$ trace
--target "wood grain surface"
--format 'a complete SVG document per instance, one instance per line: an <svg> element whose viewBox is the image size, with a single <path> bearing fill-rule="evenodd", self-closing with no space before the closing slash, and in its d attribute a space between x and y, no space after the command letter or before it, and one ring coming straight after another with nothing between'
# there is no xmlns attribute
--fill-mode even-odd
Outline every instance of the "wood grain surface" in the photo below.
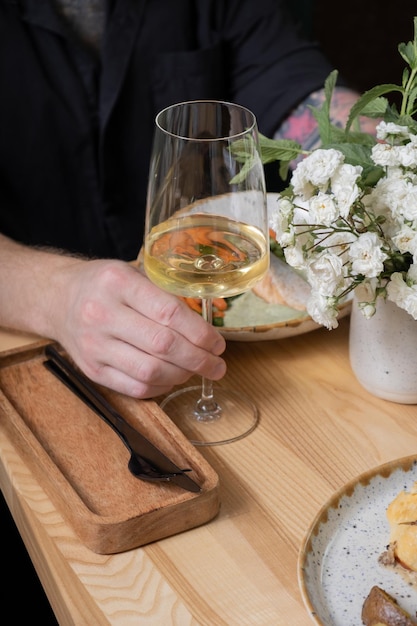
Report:
<svg viewBox="0 0 417 626"><path fill-rule="evenodd" d="M0 415L0 484L60 623L64 625L103 625L244 626L308 626L312 622L304 606L297 579L297 564L300 548L314 516L335 490L364 471L387 461L417 453L417 406L392 403L373 397L358 384L350 368L348 354L348 321L346 317L335 331L320 330L287 339L254 343L229 342L226 355L229 370L221 384L236 386L249 393L260 408L260 425L247 437L232 444L198 449L219 476L220 512L214 519L203 525L130 551L114 555L99 555L86 548L77 538L33 475L4 427L4 417Z"/></svg>

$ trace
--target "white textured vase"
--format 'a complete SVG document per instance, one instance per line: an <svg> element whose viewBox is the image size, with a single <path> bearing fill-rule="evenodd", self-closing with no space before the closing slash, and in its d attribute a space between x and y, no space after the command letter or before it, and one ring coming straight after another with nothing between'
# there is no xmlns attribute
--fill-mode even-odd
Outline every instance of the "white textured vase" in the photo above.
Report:
<svg viewBox="0 0 417 626"><path fill-rule="evenodd" d="M358 380L365 389L376 396L394 402L406 404L417 404L417 322L405 311L392 302L379 297L377 301L376 314L367 320L359 309L356 299L353 300L350 324L349 349L351 366Z"/></svg>

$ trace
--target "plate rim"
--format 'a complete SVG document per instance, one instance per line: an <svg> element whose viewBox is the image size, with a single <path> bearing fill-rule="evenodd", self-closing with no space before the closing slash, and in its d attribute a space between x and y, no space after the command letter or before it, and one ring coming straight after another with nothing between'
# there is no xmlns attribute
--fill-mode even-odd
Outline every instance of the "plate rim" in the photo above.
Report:
<svg viewBox="0 0 417 626"><path fill-rule="evenodd" d="M244 332L261 333L281 328L300 326L308 322L313 324L318 328L323 328L323 326L317 322L316 323L310 315L306 314L304 317L293 318L268 324L263 324L234 327L228 326L222 326L218 327L221 332L229 333L238 332ZM339 305L339 319L345 315L349 314L352 304L352 300L349 299Z"/></svg>
<svg viewBox="0 0 417 626"><path fill-rule="evenodd" d="M339 488L335 490L325 503L321 506L313 518L304 534L298 553L297 562L297 576L299 588L303 602L309 616L317 626L325 626L318 614L310 598L307 587L304 575L304 567L309 552L308 547L312 540L318 533L320 525L324 520L329 507L333 507L345 496L351 497L357 485L360 484L367 485L374 477L381 476L386 479L395 471L400 469L406 472L411 471L417 464L417 455L413 454L393 459L364 471L348 481Z"/></svg>
<svg viewBox="0 0 417 626"><path fill-rule="evenodd" d="M305 317L300 317L288 319L281 322L273 322L270 324L250 324L247 326L218 326L219 332L225 335L226 338L232 341L243 341L244 336L249 334L258 339L278 339L290 337L290 334L272 337L274 331L278 332L281 330L290 329L299 330L298 334L304 334L325 327L321 324L315 322L311 316L306 313ZM339 321L350 314L352 306L352 299L350 298L339 305L339 312L338 319Z"/></svg>

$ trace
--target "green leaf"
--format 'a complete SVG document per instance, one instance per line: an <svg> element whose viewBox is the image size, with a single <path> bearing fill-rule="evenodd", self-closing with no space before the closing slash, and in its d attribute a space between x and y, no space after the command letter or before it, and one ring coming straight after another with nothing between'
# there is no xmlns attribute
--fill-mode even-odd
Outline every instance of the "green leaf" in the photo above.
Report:
<svg viewBox="0 0 417 626"><path fill-rule="evenodd" d="M409 79L410 74L410 70L407 68L406 67L403 71L402 78L402 86L405 88Z"/></svg>
<svg viewBox="0 0 417 626"><path fill-rule="evenodd" d="M374 187L378 180L383 177L385 173L383 168L379 166L371 165L365 165L362 174L363 187Z"/></svg>
<svg viewBox="0 0 417 626"><path fill-rule="evenodd" d="M325 100L321 108L317 107L309 107L311 110L318 124L318 131L323 145L331 141L332 131L332 126L330 118L330 109L333 92L337 81L338 71L335 70L330 73L325 82L324 88L325 96Z"/></svg>
<svg viewBox="0 0 417 626"><path fill-rule="evenodd" d="M362 114L371 103L384 94L396 91L403 93L404 91L403 87L393 84L384 84L375 87L365 92L352 107L349 116L346 126L346 132L347 132L356 118ZM383 102L377 102L377 106L383 106Z"/></svg>
<svg viewBox="0 0 417 626"><path fill-rule="evenodd" d="M259 136L261 152L261 157L264 164L279 160L290 161L296 159L301 154L305 154L300 144L291 140L277 140L268 138L261 134Z"/></svg>
<svg viewBox="0 0 417 626"><path fill-rule="evenodd" d="M351 143L353 144L373 146L376 142L376 140L373 136L368 133L359 132L352 132L346 133L344 129L336 126L331 126L331 135L329 143L325 144L322 144L322 148L326 148L335 144Z"/></svg>
<svg viewBox="0 0 417 626"><path fill-rule="evenodd" d="M318 127L318 131L321 139L321 143L324 145L331 141L331 125L328 112L324 108L320 109L311 107L312 112L317 122Z"/></svg>
<svg viewBox="0 0 417 626"><path fill-rule="evenodd" d="M398 115L396 116L395 121L400 125L408 126L415 134L417 131L417 121L413 119L414 118L407 114L408 115L401 115L403 116Z"/></svg>
<svg viewBox="0 0 417 626"><path fill-rule="evenodd" d="M279 242L273 241L271 238L270 243L270 251L276 256L282 260L285 261L285 257L284 252L282 248L278 243Z"/></svg>
<svg viewBox="0 0 417 626"><path fill-rule="evenodd" d="M242 158L238 158L236 159L244 164L241 169L229 182L229 184L238 184L244 182L248 174L254 165L257 161L257 157L252 154L245 153L241 155L234 155Z"/></svg>
<svg viewBox="0 0 417 626"><path fill-rule="evenodd" d="M258 162L259 157L257 148L252 138L248 137L236 141L230 146L230 150L237 162L243 164L241 169L229 182L229 184L238 184L244 181L250 171Z"/></svg>
<svg viewBox="0 0 417 626"><path fill-rule="evenodd" d="M409 42L406 44L401 42L398 46L398 50L400 54L403 58L408 64L412 68L416 68L416 52L414 42Z"/></svg>
<svg viewBox="0 0 417 626"><path fill-rule="evenodd" d="M330 106L332 95L336 85L338 74L338 70L333 70L326 79L325 84L326 107L329 113L330 110Z"/></svg>
<svg viewBox="0 0 417 626"><path fill-rule="evenodd" d="M292 161L282 161L280 162L279 173L280 177L283 181L287 180L289 172L290 166L290 162Z"/></svg>
<svg viewBox="0 0 417 626"><path fill-rule="evenodd" d="M381 118L385 115L386 111L389 106L388 100L383 97L378 97L366 104L362 110L361 115L372 118Z"/></svg>
<svg viewBox="0 0 417 626"><path fill-rule="evenodd" d="M371 147L369 146L356 144L352 143L345 142L343 143L330 144L325 148L333 148L343 153L345 157L345 162L346 162L352 165L360 165L363 167L370 165L374 166L373 162L371 159Z"/></svg>

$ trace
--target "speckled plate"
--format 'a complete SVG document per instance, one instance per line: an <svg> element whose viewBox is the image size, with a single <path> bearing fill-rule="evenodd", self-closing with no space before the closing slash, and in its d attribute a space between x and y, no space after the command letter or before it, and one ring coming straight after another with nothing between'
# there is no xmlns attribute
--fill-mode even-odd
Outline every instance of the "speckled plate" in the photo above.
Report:
<svg viewBox="0 0 417 626"><path fill-rule="evenodd" d="M399 573L383 566L377 560L386 547L389 539L389 526L386 516L387 505L403 490L409 490L417 479L417 456L400 459L380 466L361 475L336 492L317 514L307 533L299 554L298 567L299 584L304 603L313 622L322 626L360 626L362 605L373 585L377 585L393 596L406 611L415 616L417 601L417 590L410 586Z"/></svg>

